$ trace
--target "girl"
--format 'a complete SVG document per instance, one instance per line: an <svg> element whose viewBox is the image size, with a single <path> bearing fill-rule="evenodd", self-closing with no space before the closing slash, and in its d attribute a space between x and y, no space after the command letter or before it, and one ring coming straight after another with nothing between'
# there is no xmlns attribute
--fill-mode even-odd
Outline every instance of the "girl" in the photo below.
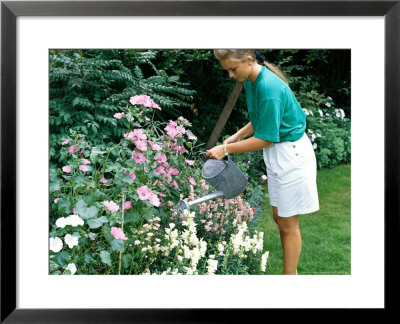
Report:
<svg viewBox="0 0 400 324"><path fill-rule="evenodd" d="M222 145L216 146L207 151L207 156L220 160L228 154L250 152L263 149L263 156L267 171L269 197L273 213L273 217L279 228L283 254L283 274L297 274L297 266L301 251L302 243L299 225L299 214L305 214L317 211L319 207L316 179L316 160L313 148L309 139L305 133L306 123L306 116L288 85L286 79L278 68L266 62L264 56L253 50L228 50L214 50L214 54L230 77L240 82L244 82L250 122L236 133L224 141Z"/></svg>

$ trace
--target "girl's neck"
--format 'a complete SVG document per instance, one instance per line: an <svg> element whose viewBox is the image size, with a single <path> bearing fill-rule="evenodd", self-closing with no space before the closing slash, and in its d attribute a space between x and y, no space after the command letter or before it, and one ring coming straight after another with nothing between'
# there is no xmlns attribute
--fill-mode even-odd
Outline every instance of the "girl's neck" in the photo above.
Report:
<svg viewBox="0 0 400 324"><path fill-rule="evenodd" d="M250 74L249 75L248 80L252 83L254 83L256 80L260 72L261 72L262 66L257 63L256 63L253 68Z"/></svg>

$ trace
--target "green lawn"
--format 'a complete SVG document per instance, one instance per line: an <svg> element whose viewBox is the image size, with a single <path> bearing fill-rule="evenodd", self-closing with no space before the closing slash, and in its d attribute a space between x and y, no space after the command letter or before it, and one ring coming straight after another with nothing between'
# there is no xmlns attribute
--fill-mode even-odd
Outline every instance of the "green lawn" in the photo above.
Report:
<svg viewBox="0 0 400 324"><path fill-rule="evenodd" d="M330 169L323 169L318 171L317 181L320 205L320 210L314 213L300 216L300 226L302 237L302 252L299 260L298 271L299 275L336 275L351 274L351 165L341 165ZM283 267L283 257L278 228L272 217L272 211L267 198L266 202L256 220L256 227L264 232L264 246L269 252L266 274L281 274Z"/></svg>

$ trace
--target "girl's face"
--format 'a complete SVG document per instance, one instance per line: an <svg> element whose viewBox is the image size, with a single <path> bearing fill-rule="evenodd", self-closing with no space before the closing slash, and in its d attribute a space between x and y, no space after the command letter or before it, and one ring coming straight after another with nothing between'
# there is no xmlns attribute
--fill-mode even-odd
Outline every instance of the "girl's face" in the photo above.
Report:
<svg viewBox="0 0 400 324"><path fill-rule="evenodd" d="M248 79L250 74L252 70L253 62L250 57L247 61L241 62L234 61L228 58L228 59L221 60L220 63L223 68L228 71L229 77L234 79L240 82L244 82L247 78Z"/></svg>

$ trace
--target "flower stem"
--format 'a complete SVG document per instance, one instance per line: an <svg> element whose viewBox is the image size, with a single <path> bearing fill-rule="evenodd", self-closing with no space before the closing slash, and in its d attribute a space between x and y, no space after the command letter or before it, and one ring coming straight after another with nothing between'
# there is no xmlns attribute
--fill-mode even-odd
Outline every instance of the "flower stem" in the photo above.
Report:
<svg viewBox="0 0 400 324"><path fill-rule="evenodd" d="M124 220L124 194L122 194L122 220L121 229L123 232ZM119 260L119 268L118 273L120 276L121 272L121 268L122 256L122 251L120 251Z"/></svg>

